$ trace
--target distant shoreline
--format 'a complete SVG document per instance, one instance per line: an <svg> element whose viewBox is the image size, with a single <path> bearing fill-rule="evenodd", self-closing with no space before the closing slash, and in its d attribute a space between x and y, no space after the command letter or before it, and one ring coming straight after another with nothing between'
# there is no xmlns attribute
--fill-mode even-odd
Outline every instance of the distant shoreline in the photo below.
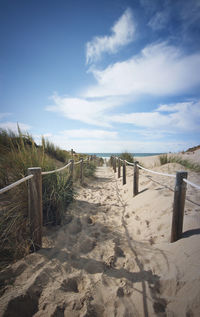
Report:
<svg viewBox="0 0 200 317"><path fill-rule="evenodd" d="M123 153L112 153L114 152L107 153L104 152L100 153L85 153L83 154L90 155L96 155L98 157L106 158L110 158L110 156L119 156ZM140 157L155 156L163 154L164 153L129 153L135 157Z"/></svg>

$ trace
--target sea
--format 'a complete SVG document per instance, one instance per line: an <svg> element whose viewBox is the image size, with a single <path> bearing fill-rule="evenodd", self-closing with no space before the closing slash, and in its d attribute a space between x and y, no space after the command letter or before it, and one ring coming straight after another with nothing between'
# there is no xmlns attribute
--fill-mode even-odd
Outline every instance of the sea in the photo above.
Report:
<svg viewBox="0 0 200 317"><path fill-rule="evenodd" d="M107 160L112 156L119 156L123 153L86 153L84 154L91 155L97 155L95 156L100 157ZM137 157L142 157L149 156L160 155L164 153L130 153L132 156Z"/></svg>

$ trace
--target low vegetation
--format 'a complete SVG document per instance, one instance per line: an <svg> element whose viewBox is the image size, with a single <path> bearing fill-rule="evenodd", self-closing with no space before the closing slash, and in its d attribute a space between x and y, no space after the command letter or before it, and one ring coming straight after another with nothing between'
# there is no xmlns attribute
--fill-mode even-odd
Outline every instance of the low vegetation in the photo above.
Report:
<svg viewBox="0 0 200 317"><path fill-rule="evenodd" d="M55 146L49 142L42 139L42 146L36 145L32 137L29 134L23 135L19 129L18 134L0 129L0 149L1 153L0 162L0 189L22 178L27 175L27 171L29 167L41 167L43 171L53 170L63 165L61 162L66 164L70 158L70 152L64 151ZM0 196L0 252L1 256L0 261L6 263L19 258L30 252L31 247L30 232L28 214L28 184L25 182L1 195ZM78 179L80 174L80 165L74 166L74 178L73 183L70 174L68 167L62 172L43 176L42 182L43 200L43 225L51 224L56 225L62 223L63 216L69 203L74 199L74 188L73 184ZM96 166L94 162L84 164L84 175L89 177L94 174ZM81 155L74 153L73 160L78 161Z"/></svg>
<svg viewBox="0 0 200 317"><path fill-rule="evenodd" d="M124 153L121 153L119 157L123 160L125 160L132 163L134 162L134 158L131 153L127 152L122 152Z"/></svg>
<svg viewBox="0 0 200 317"><path fill-rule="evenodd" d="M178 163L186 168L191 170L193 171L200 172L200 165L196 163L194 163L186 159L182 159L181 157L168 155L166 154L164 154L159 156L161 166L162 165L169 163Z"/></svg>

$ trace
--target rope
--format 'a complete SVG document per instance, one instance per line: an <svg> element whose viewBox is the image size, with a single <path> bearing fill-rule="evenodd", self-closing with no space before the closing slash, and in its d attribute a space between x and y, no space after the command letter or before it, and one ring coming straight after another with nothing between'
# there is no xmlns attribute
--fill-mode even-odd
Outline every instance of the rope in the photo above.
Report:
<svg viewBox="0 0 200 317"><path fill-rule="evenodd" d="M74 163L74 165L77 165L81 163L83 161L81 160L79 161Z"/></svg>
<svg viewBox="0 0 200 317"><path fill-rule="evenodd" d="M125 159L125 162L129 165L134 166L136 164L126 161Z"/></svg>
<svg viewBox="0 0 200 317"><path fill-rule="evenodd" d="M159 175L171 177L175 178L177 176L173 174L162 173L150 170L143 167L138 164L137 165L138 167L148 172ZM184 182L200 190L200 186L189 181L187 179L183 179ZM134 163L129 162L125 160L126 163L130 165L134 166ZM118 159L120 159L122 161L119 157Z"/></svg>
<svg viewBox="0 0 200 317"><path fill-rule="evenodd" d="M24 182L32 178L33 176L34 175L29 175L9 185L4 188L0 189L0 194L1 194L11 189Z"/></svg>
<svg viewBox="0 0 200 317"><path fill-rule="evenodd" d="M162 173L150 170L143 167L138 164L137 165L138 167L146 171L151 173L161 175L163 176L174 177L175 179L176 175L172 174Z"/></svg>
<svg viewBox="0 0 200 317"><path fill-rule="evenodd" d="M72 162L69 163L63 167L60 168L52 171L43 172L40 174L45 175L46 175L61 171L68 167L71 163Z"/></svg>
<svg viewBox="0 0 200 317"><path fill-rule="evenodd" d="M186 179L183 179L184 182L200 190L200 186L195 184L191 182Z"/></svg>

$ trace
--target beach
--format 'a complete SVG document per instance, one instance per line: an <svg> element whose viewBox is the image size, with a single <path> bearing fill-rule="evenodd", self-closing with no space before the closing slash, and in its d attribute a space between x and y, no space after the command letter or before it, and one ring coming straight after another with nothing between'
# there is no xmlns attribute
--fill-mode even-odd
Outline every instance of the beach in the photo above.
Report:
<svg viewBox="0 0 200 317"><path fill-rule="evenodd" d="M6 268L0 274L1 285L0 316L45 316L90 317L173 316L199 316L200 308L200 200L199 190L188 185L186 197L182 239L170 244L174 188L174 178L149 173L143 170L139 171L139 194L133 198L133 166L127 166L127 183L123 186L122 181L110 166L97 167L95 179L76 189L77 193L75 201L71 204L66 212L65 220L63 226L44 228L43 241L43 248ZM148 157L138 157L139 163L148 168L158 172L173 174L186 168L176 163L170 163L160 166L158 155ZM200 174L192 171L188 170L188 178L191 182L200 185ZM200 164L200 154L198 150L188 154L181 154Z"/></svg>

